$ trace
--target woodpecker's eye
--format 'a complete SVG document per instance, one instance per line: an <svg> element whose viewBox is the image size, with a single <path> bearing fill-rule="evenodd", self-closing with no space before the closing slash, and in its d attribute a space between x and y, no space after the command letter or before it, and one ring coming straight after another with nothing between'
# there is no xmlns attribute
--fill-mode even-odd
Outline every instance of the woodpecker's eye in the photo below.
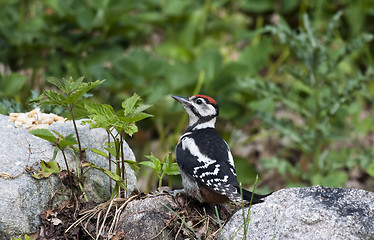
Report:
<svg viewBox="0 0 374 240"><path fill-rule="evenodd" d="M200 105L201 103L202 105L202 100L201 99L197 99L196 102L196 103Z"/></svg>

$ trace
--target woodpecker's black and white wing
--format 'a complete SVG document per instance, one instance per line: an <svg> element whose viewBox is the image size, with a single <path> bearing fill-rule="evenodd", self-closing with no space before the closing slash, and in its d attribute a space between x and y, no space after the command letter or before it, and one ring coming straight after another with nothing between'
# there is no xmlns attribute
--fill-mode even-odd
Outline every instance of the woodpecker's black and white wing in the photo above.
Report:
<svg viewBox="0 0 374 240"><path fill-rule="evenodd" d="M206 186L220 194L227 196L231 201L240 201L241 198L237 188L239 184L237 180L233 157L227 144L217 132L214 128L204 128L183 134L176 149L177 161L180 168L191 177L195 179L198 183Z"/></svg>

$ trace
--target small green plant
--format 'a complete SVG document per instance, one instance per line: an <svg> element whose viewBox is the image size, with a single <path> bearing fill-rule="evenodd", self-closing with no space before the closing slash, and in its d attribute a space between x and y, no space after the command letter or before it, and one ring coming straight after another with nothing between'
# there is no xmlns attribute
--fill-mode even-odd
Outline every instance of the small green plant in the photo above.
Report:
<svg viewBox="0 0 374 240"><path fill-rule="evenodd" d="M85 108L89 113L88 117L92 120L83 122L90 124L90 128L104 128L108 134L108 142L106 147L107 153L96 149L90 148L90 150L109 159L109 170L111 170L112 156L115 158L116 174L126 180L125 162L129 164L134 170L138 169L137 162L125 159L124 158L123 143L125 134L132 136L138 129L135 123L152 115L142 112L150 107L150 105L145 105L141 104L141 98L135 94L133 96L125 100L122 104L122 109L117 112L109 105L105 104L99 104L91 101L87 101L83 104ZM120 192L120 187L117 183L112 194L112 198ZM110 186L110 187L112 191L112 186Z"/></svg>
<svg viewBox="0 0 374 240"><path fill-rule="evenodd" d="M73 123L78 145L79 151L79 157L80 161L83 161L83 153L79 137L78 131L76 126L74 113L73 110L78 107L82 108L84 100L82 97L91 89L104 82L106 80L98 80L94 82L90 83L83 82L84 78L85 77L81 77L75 80L71 76L69 79L65 79L59 80L56 78L50 78L49 82L56 86L62 93L58 93L53 90L47 90L42 93L38 98L30 100L30 103L36 103L46 105L57 105L63 107L69 111L71 119Z"/></svg>
<svg viewBox="0 0 374 240"><path fill-rule="evenodd" d="M178 175L179 173L178 167L177 163L173 162L172 161L172 155L171 153L165 157L163 161L162 161L156 157L155 157L153 153L150 153L152 154L145 157L149 159L149 161L144 161L139 163L139 164L150 167L151 168L155 171L158 177L158 187L162 187L162 181L165 175L169 175L169 187L171 187L172 183L171 179L172 175Z"/></svg>
<svg viewBox="0 0 374 240"><path fill-rule="evenodd" d="M125 162L129 163L133 168L137 167L136 162L124 159L123 148L123 143L125 134L131 135L138 131L136 122L151 116L143 111L150 107L147 105L142 105L140 97L135 94L122 103L122 109L116 113L110 105L96 103L83 98L84 95L91 89L104 81L98 80L92 83L84 83L82 77L75 81L71 78L68 80L64 79L61 81L54 79L50 80L62 93L51 90L44 91L39 97L30 101L38 104L55 105L63 107L69 112L72 120L76 137L75 139L71 133L66 137L55 131L51 131L44 129L33 130L31 133L56 145L53 158L50 162L41 162L42 169L33 176L39 178L48 177L53 173L59 172L60 168L54 161L58 151L61 151L65 162L71 189L73 189L73 182L69 165L66 158L65 149L72 149L78 160L77 166L78 184L83 194L84 192L82 181L85 174L91 169L96 169L104 173L109 176L111 185L111 180L116 181L115 192L111 188L112 198L118 196L122 189L127 191L127 183L122 179L126 179L125 166ZM107 153L97 149L90 148L90 150L97 154L109 158L109 170L98 166L85 160L83 154L84 150L81 145L78 131L76 125L74 111L84 112L91 120L83 122L84 124L89 123L91 128L104 128L108 134L108 142L106 146ZM111 156L116 157L116 173L111 172ZM74 147L78 144L78 148Z"/></svg>
<svg viewBox="0 0 374 240"><path fill-rule="evenodd" d="M54 151L53 158L49 162L41 161L41 169L37 173L33 174L33 177L39 179L44 178L48 178L51 174L55 173L59 173L61 169L55 159L59 150L60 152L61 150L67 171L67 175L69 188L73 191L74 189L74 182L72 174L66 156L66 149L72 149L76 155L79 151L73 146L77 144L77 140L73 136L73 134L69 134L68 136L64 136L56 131L50 131L46 129L37 129L30 132L32 134L38 137L48 141L52 143L56 147ZM78 184L82 193L84 193L82 182L83 175L81 175L81 178L78 178ZM86 195L84 194L85 199L88 200Z"/></svg>
<svg viewBox="0 0 374 240"><path fill-rule="evenodd" d="M25 234L23 239L22 238L18 238L14 237L13 240L32 240L34 239L32 239L26 234Z"/></svg>

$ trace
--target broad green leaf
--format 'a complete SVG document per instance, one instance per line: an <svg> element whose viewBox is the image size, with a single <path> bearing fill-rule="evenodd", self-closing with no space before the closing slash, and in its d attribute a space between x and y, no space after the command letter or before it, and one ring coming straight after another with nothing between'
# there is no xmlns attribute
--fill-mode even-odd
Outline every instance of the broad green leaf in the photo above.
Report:
<svg viewBox="0 0 374 240"><path fill-rule="evenodd" d="M51 90L47 90L43 92L43 96L44 94L47 98L41 101L41 104L58 105L65 106L67 105L64 96Z"/></svg>
<svg viewBox="0 0 374 240"><path fill-rule="evenodd" d="M34 103L38 104L42 102L45 97L43 94L41 94L37 97L29 100L29 103Z"/></svg>
<svg viewBox="0 0 374 240"><path fill-rule="evenodd" d="M179 173L179 171L177 163L174 162L173 164L172 159L172 155L171 153L165 157L162 167L163 172L168 175L178 175Z"/></svg>
<svg viewBox="0 0 374 240"><path fill-rule="evenodd" d="M106 152L93 148L89 148L91 151L97 154L106 158L108 158L108 154Z"/></svg>
<svg viewBox="0 0 374 240"><path fill-rule="evenodd" d="M140 104L137 108L135 112L139 113L144 111L152 107L153 105L144 104Z"/></svg>
<svg viewBox="0 0 374 240"><path fill-rule="evenodd" d="M370 164L366 170L369 175L374 178L374 164Z"/></svg>
<svg viewBox="0 0 374 240"><path fill-rule="evenodd" d="M58 140L49 130L45 129L38 129L30 131L30 133L38 137L48 141L55 144L59 141Z"/></svg>
<svg viewBox="0 0 374 240"><path fill-rule="evenodd" d="M97 80L97 81L90 83L82 83L76 88L74 92L69 95L68 96L65 101L67 105L69 104L73 104L78 101L81 97L91 89L105 81L106 80Z"/></svg>
<svg viewBox="0 0 374 240"><path fill-rule="evenodd" d="M138 163L141 165L146 166L151 168L155 171L158 169L155 163L151 161L143 161Z"/></svg>
<svg viewBox="0 0 374 240"><path fill-rule="evenodd" d="M41 167L42 171L47 172L55 173L59 173L60 171L60 167L57 161L50 161L48 162L41 160Z"/></svg>
<svg viewBox="0 0 374 240"><path fill-rule="evenodd" d="M32 175L34 178L38 179L47 178L54 173L58 173L60 172L60 168L59 164L55 161L52 161L46 162L42 160L41 159L40 165L41 163L41 170L37 171L37 173Z"/></svg>
<svg viewBox="0 0 374 240"><path fill-rule="evenodd" d="M5 75L3 78L0 78L0 83L2 87L1 86L0 93L0 97L12 97L20 92L21 89L25 84L27 80L26 76L16 73L11 73L11 74L5 77Z"/></svg>
<svg viewBox="0 0 374 240"><path fill-rule="evenodd" d="M59 147L64 149L65 148L69 146L72 146L79 143L77 141L74 137L73 134L69 134L68 136L65 136L56 131L52 130L57 136L58 134L59 139L58 144Z"/></svg>
<svg viewBox="0 0 374 240"><path fill-rule="evenodd" d="M134 114L134 115L127 117L119 117L120 120L125 123L134 123L149 117L152 117L153 115L141 112L137 113Z"/></svg>
<svg viewBox="0 0 374 240"><path fill-rule="evenodd" d="M105 150L107 150L109 154L110 154L115 157L116 157L117 153L116 155L116 151L115 147L106 147Z"/></svg>
<svg viewBox="0 0 374 240"><path fill-rule="evenodd" d="M163 166L163 170L165 174L170 175L178 175L180 174L177 163L172 163L169 165L164 164Z"/></svg>
<svg viewBox="0 0 374 240"><path fill-rule="evenodd" d="M73 135L74 134L71 134L69 135L65 138L60 140L58 144L60 147L64 148L78 144L78 143L74 137L72 137ZM73 139L67 137L71 136L72 138Z"/></svg>
<svg viewBox="0 0 374 240"><path fill-rule="evenodd" d="M151 153L151 155L144 156L150 160L151 161L144 161L139 163L139 164L150 167L158 174L161 174L162 170L161 161L157 158L155 157L153 153Z"/></svg>
<svg viewBox="0 0 374 240"><path fill-rule="evenodd" d="M124 132L131 136L135 133L138 132L138 129L136 125L134 124L130 124L126 127L124 128L120 128L124 130ZM117 131L119 130L118 128Z"/></svg>
<svg viewBox="0 0 374 240"><path fill-rule="evenodd" d="M127 187L123 179L118 175L117 174L110 171L109 170L102 167L99 167L92 163L91 162L91 167L96 169L104 173L118 184L120 185L120 187L127 190Z"/></svg>
<svg viewBox="0 0 374 240"><path fill-rule="evenodd" d="M70 93L69 82L64 78L61 80L57 78L53 77L49 77L51 78L48 78L48 82L54 85L60 90L64 92L65 94L69 94Z"/></svg>
<svg viewBox="0 0 374 240"><path fill-rule="evenodd" d="M128 163L131 168L136 172L138 172L140 168L138 165L138 162L131 160L123 160L127 163Z"/></svg>
<svg viewBox="0 0 374 240"><path fill-rule="evenodd" d="M122 107L124 110L124 116L128 116L128 115L133 113L139 105L140 105L141 101L140 97L136 94L135 93L129 98L128 98L123 102L122 103Z"/></svg>
<svg viewBox="0 0 374 240"><path fill-rule="evenodd" d="M84 106L88 112L89 112L93 114L98 114L104 116L108 118L115 114L113 107L109 105L96 103L92 101L85 101Z"/></svg>

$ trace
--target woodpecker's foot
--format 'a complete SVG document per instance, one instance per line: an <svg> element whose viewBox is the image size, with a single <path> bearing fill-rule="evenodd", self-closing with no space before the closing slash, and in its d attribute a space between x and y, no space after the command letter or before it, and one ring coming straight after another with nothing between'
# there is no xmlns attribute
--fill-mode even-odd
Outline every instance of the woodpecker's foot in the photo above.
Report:
<svg viewBox="0 0 374 240"><path fill-rule="evenodd" d="M184 194L185 192L185 190L183 189L176 189L178 190L173 190L168 192L173 195L174 198L178 196L176 195Z"/></svg>

